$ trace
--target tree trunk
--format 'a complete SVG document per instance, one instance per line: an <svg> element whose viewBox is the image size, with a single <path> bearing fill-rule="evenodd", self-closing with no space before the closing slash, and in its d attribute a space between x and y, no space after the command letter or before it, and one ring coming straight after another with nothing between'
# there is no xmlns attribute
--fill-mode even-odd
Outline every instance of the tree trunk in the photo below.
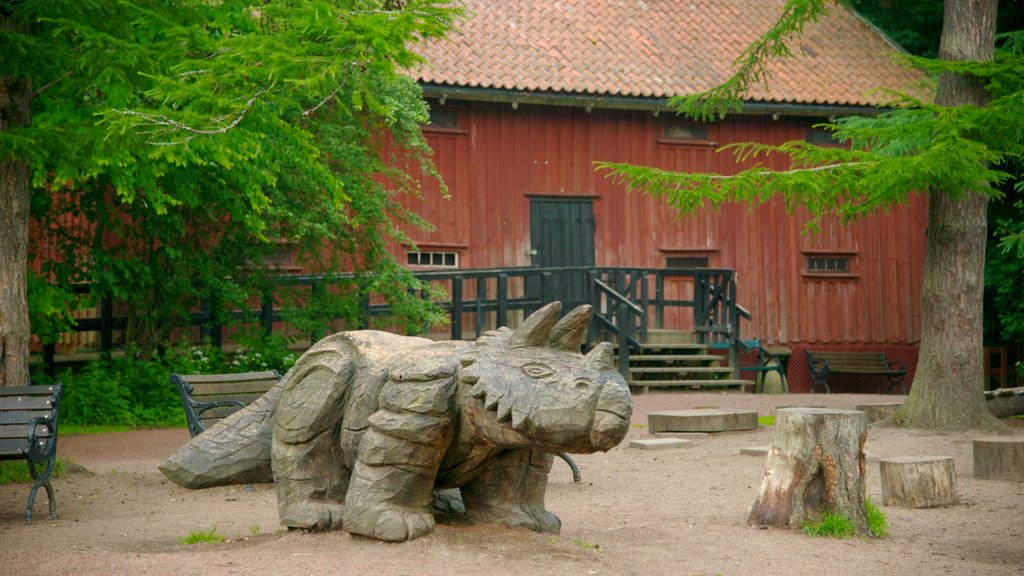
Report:
<svg viewBox="0 0 1024 576"><path fill-rule="evenodd" d="M30 331L26 281L30 193L28 166L23 160L0 161L0 386L23 386L29 383L28 363ZM0 131L29 124L31 119L30 105L32 96L31 80L3 75L0 79Z"/></svg>
<svg viewBox="0 0 1024 576"><path fill-rule="evenodd" d="M985 408L983 373L982 318L983 284L987 222L987 190L965 191L967 196L957 197L956 190L931 190L930 194L926 252L922 293L922 325L920 355L911 393L904 404L886 423L900 426L929 429L960 430L1001 426ZM994 52L997 0L946 0L939 59L950 61L992 61ZM944 106L985 105L989 98L978 79L947 73L939 79L936 103Z"/></svg>
<svg viewBox="0 0 1024 576"><path fill-rule="evenodd" d="M785 408L778 410L774 438L768 456L765 474L758 494L751 506L747 520L749 524L800 528L807 522L818 523L826 511L849 518L861 534L868 534L864 476L865 460L863 449L867 435L865 415L860 411L813 408Z"/></svg>

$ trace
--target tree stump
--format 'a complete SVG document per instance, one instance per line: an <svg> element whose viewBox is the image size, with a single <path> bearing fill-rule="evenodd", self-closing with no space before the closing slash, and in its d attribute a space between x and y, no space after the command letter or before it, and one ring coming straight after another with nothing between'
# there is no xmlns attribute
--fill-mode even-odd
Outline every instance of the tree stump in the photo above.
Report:
<svg viewBox="0 0 1024 576"><path fill-rule="evenodd" d="M908 508L931 508L955 505L958 501L956 478L953 458L949 457L903 457L881 459L879 463L883 504L887 506L896 506Z"/></svg>
<svg viewBox="0 0 1024 576"><path fill-rule="evenodd" d="M1024 437L995 437L976 439L973 442L974 477L982 479L1009 480L1024 480Z"/></svg>
<svg viewBox="0 0 1024 576"><path fill-rule="evenodd" d="M785 408L777 411L774 439L768 453L766 470L759 493L752 503L747 520L749 524L800 528L807 522L819 522L826 511L848 517L862 534L868 533L864 482L865 458L863 449L867 434L864 412L859 411L816 408Z"/></svg>

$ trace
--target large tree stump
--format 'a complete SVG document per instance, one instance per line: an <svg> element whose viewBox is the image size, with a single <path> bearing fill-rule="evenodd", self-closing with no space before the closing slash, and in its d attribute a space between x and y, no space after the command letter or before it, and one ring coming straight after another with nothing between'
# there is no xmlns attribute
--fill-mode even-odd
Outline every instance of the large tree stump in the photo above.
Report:
<svg viewBox="0 0 1024 576"><path fill-rule="evenodd" d="M747 519L747 523L800 529L806 522L819 522L825 511L840 514L850 519L861 533L867 533L864 474L865 466L864 446L867 431L864 413L859 411L816 408L787 408L778 410L773 442L768 453L766 470L758 496L753 501Z"/></svg>
<svg viewBox="0 0 1024 576"><path fill-rule="evenodd" d="M881 459L879 464L881 481L882 501L884 505L911 508L931 508L955 505L958 501L956 477L953 458L948 457L903 457Z"/></svg>
<svg viewBox="0 0 1024 576"><path fill-rule="evenodd" d="M1018 436L1012 437L995 437L976 439L973 442L974 477L982 479L1009 480L1024 480L1024 437Z"/></svg>

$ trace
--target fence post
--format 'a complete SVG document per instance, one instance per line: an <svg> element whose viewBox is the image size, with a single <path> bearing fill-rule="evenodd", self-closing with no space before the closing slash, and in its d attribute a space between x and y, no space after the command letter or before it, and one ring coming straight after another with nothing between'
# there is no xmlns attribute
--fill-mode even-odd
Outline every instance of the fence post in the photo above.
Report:
<svg viewBox="0 0 1024 576"><path fill-rule="evenodd" d="M508 275L504 273L499 273L497 279L497 312L496 323L498 327L506 326L508 319Z"/></svg>
<svg viewBox="0 0 1024 576"><path fill-rule="evenodd" d="M479 338L483 332L484 326L484 319L483 305L487 298L487 278L481 275L476 278L477 288L477 293L475 311L475 319L476 337Z"/></svg>
<svg viewBox="0 0 1024 576"><path fill-rule="evenodd" d="M101 298L101 326L100 343L101 357L108 360L111 356L113 345L113 305L112 300L108 297Z"/></svg>
<svg viewBox="0 0 1024 576"><path fill-rule="evenodd" d="M320 284L314 281L311 285L311 300L316 301L319 297L322 290ZM322 338L322 331L318 328L313 328L310 332L310 344L311 346L317 342Z"/></svg>
<svg viewBox="0 0 1024 576"><path fill-rule="evenodd" d="M616 310L616 317L619 329L618 348L618 368L620 373L628 383L629 369L629 341L632 337L633 330L632 323L632 317L627 312L627 306L622 303L618 303Z"/></svg>
<svg viewBox="0 0 1024 576"><path fill-rule="evenodd" d="M451 329L451 338L453 341L462 339L462 311L463 289L463 276L459 275L452 278Z"/></svg>
<svg viewBox="0 0 1024 576"><path fill-rule="evenodd" d="M262 324L264 337L271 335L273 328L273 293L264 290L261 307L261 322Z"/></svg>
<svg viewBox="0 0 1024 576"><path fill-rule="evenodd" d="M655 316L656 328L660 329L664 328L664 308L665 292L664 288L665 280L665 275L662 270L657 270L655 279Z"/></svg>
<svg viewBox="0 0 1024 576"><path fill-rule="evenodd" d="M55 344L50 343L43 346L43 361L44 373L49 376L53 376L55 372Z"/></svg>

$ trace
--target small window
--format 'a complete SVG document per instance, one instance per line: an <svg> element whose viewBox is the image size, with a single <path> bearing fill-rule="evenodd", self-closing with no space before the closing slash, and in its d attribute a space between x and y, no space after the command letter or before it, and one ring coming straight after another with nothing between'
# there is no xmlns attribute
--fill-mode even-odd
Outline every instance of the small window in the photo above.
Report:
<svg viewBox="0 0 1024 576"><path fill-rule="evenodd" d="M710 264L710 257L705 255L703 256L668 256L666 259L666 268L679 269L702 268L707 268Z"/></svg>
<svg viewBox="0 0 1024 576"><path fill-rule="evenodd" d="M810 273L827 274L847 274L851 273L850 256L809 256L807 259L807 270Z"/></svg>
<svg viewBox="0 0 1024 576"><path fill-rule="evenodd" d="M697 140L704 141L709 139L709 129L707 124L696 123L674 120L664 124L663 138L667 140Z"/></svg>
<svg viewBox="0 0 1024 576"><path fill-rule="evenodd" d="M430 119L427 125L432 128L447 129L458 129L458 114L456 110L449 108L442 108L435 105L430 108Z"/></svg>
<svg viewBox="0 0 1024 576"><path fill-rule="evenodd" d="M407 263L411 266L420 266L439 267L454 268L458 267L458 252L431 251L415 252L410 251L407 255Z"/></svg>
<svg viewBox="0 0 1024 576"><path fill-rule="evenodd" d="M837 140L833 131L817 127L813 127L807 130L805 137L806 142L819 146L838 146L843 145L841 141Z"/></svg>

